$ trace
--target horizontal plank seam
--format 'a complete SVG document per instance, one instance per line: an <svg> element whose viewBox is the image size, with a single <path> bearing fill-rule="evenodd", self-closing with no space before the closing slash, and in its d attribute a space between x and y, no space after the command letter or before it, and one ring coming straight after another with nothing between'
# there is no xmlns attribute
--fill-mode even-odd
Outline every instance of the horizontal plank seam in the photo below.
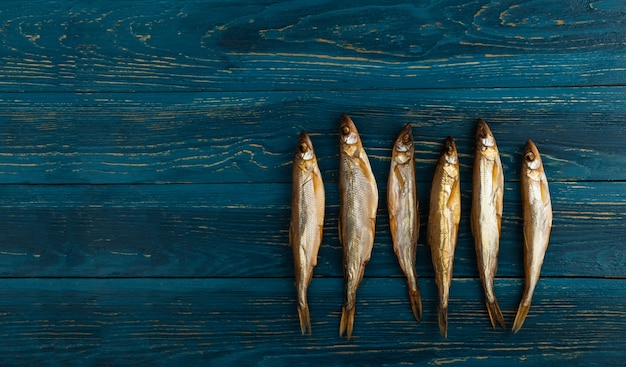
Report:
<svg viewBox="0 0 626 367"><path fill-rule="evenodd" d="M209 280L213 279L218 280L239 280L254 279L277 280L289 280L294 278L292 277L252 276L146 276L68 276L1 276L0 281L5 280L17 280L24 279L35 280L39 279L44 280L66 279L71 280L78 280L82 279L89 280L132 280L137 279L152 280L150 279L161 280L169 279L176 280ZM540 278L543 279L577 279L620 280L626 280L626 276L597 276L565 275L553 276L547 275ZM363 279L404 279L404 277L399 275L381 276L369 276L365 275ZM518 277L514 276L497 276L495 280L524 280L523 276ZM453 277L453 280L480 280L479 276L461 276L459 277ZM343 276L314 276L315 279L343 279ZM418 279L426 279L434 281L434 276L419 276Z"/></svg>
<svg viewBox="0 0 626 367"><path fill-rule="evenodd" d="M9 182L0 182L0 186L10 187L11 186L18 187L22 186L45 187L74 186L78 187L82 186L86 187L91 186L135 186L184 185L223 185L227 186L238 185L284 185L291 184L291 181L255 182L243 181L221 182L205 182L202 181L198 182L113 182L107 183L103 182L87 183L82 182L50 183L28 182L19 183ZM571 184L594 183L626 183L626 180L613 180L609 179L599 180L587 180L583 179L579 180L561 179L548 179L548 183ZM332 180L325 180L323 184L338 184L338 181ZM520 179L512 179L510 180L505 180L505 183L519 183ZM417 183L424 184L431 184L430 180L416 180ZM470 182L466 180L464 184L470 184ZM386 183L381 181L380 183Z"/></svg>
<svg viewBox="0 0 626 367"><path fill-rule="evenodd" d="M421 91L444 90L491 90L495 89L510 90L535 89L570 89L626 87L626 83L607 83L603 84L541 85L535 85L531 87L525 86L496 86L462 87L425 87L417 88L413 87L385 88L353 88L285 89L246 89L220 90L197 88L198 89L176 90L151 90L141 91L142 94L174 94L197 93L217 94L244 93L296 93L319 92L330 92L393 91ZM87 94L91 95L102 94L137 94L130 90L110 90L82 89L73 90L61 89L59 90L23 91L24 90L1 90L0 94L10 94L14 93L25 94Z"/></svg>

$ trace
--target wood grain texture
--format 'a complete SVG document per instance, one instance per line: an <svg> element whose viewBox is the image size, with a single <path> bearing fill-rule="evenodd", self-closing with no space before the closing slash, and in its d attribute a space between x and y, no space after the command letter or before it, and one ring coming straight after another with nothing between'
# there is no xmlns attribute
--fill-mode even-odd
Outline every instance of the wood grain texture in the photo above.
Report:
<svg viewBox="0 0 626 367"><path fill-rule="evenodd" d="M414 3L405 1L366 2L298 1L184 1L82 1L81 0L2 1L0 12L2 31L0 64L5 65L0 89L4 91L140 91L339 90L354 89L562 86L623 84L626 74L624 8L620 1L493 1L485 0L468 2L453 0Z"/></svg>
<svg viewBox="0 0 626 367"><path fill-rule="evenodd" d="M146 277L293 277L292 253L288 243L291 184L211 185L100 185L42 186L0 185L0 233L4 234L0 254L0 275L10 277ZM621 244L626 234L626 204L620 194L626 191L626 183L597 183L555 182L550 185L554 211L554 226L542 273L545 277L625 277L626 251ZM523 245L519 183L506 183L499 277L521 277L523 273L522 249ZM338 189L336 184L327 184L327 214L316 276L342 277L342 253L337 234ZM381 194L372 259L366 270L366 277L399 277L401 273L392 249L384 195ZM462 182L462 218L455 260L455 277L478 277L469 221L470 187ZM418 251L417 271L420 277L433 277L429 249L424 245L427 224L427 186L420 184L422 227ZM381 183L380 189L383 194L386 186Z"/></svg>
<svg viewBox="0 0 626 367"><path fill-rule="evenodd" d="M449 339L440 338L436 321L436 287L433 281L423 281L424 319L420 324L413 320L403 279L366 279L360 287L354 335L350 342L337 336L343 287L341 279L314 279L309 293L313 325L312 336L300 336L293 283L286 279L260 279L246 282L230 279L128 279L124 280L98 279L25 279L0 281L4 295L0 300L1 315L0 360L3 366L33 365L48 366L131 366L140 361L143 365L168 366L175 364L220 366L236 364L278 366L310 365L311 360L331 366L359 364L369 366L415 364L420 365L488 365L515 364L536 366L546 362L576 366L619 366L626 356L626 340L623 331L626 326L626 306L624 302L622 280L585 279L581 280L540 280L527 322L518 334L491 329L482 299L476 297L480 288L478 280L454 280L451 289ZM511 322L523 285L516 280L503 280L496 283L506 320Z"/></svg>
<svg viewBox="0 0 626 367"><path fill-rule="evenodd" d="M239 93L182 93L50 94L46 93L0 94L0 183L70 184L79 183L160 183L291 182L291 164L298 134L304 129L311 134L325 181L337 181L338 163L338 120L341 113L348 112L353 118L361 134L375 174L379 181L386 181L393 142L398 132L407 122L413 124L416 143L416 165L418 181L429 182L443 141L447 135L455 136L461 157L463 180L470 183L476 119L480 116L489 123L498 141L507 181L519 179L520 159L525 141L530 138L536 142L542 155L549 180L626 180L626 126L626 112L620 106L626 102L626 87L487 89L383 92L379 91Z"/></svg>
<svg viewBox="0 0 626 367"><path fill-rule="evenodd" d="M375 1L56 0L9 0L0 2L0 336L0 366L225 366L369 365L621 366L626 358L626 246L626 143L626 9L620 0L510 1L475 0ZM542 273L528 319L519 334L491 330L477 274L469 219L474 128L479 116L490 124L502 154L506 186L500 264L495 289L509 325L522 292L522 243L518 177L522 148L529 137L537 143L549 178L554 210L554 226ZM381 190L374 253L359 291L354 339L349 342L337 336L342 293L341 249L337 237L337 121L345 111L357 124ZM311 134L326 184L328 204L324 239L310 293L314 335L302 338L298 326L291 250L287 240L293 150L301 129ZM463 213L451 292L449 339L440 338L436 322L436 292L425 238L428 195L435 161L446 135L455 136L461 160ZM384 200L392 142L405 122L413 124L422 226L417 266L425 309L423 323L413 321L403 278L392 249Z"/></svg>

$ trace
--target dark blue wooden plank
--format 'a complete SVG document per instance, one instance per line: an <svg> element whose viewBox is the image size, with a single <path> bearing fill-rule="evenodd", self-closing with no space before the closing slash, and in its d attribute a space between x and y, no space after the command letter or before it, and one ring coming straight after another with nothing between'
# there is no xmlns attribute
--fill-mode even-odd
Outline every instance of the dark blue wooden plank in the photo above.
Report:
<svg viewBox="0 0 626 367"><path fill-rule="evenodd" d="M424 321L415 323L408 303L404 281L400 279L365 279L359 291L354 337L349 341L337 336L343 285L341 279L313 279L310 290L310 303L313 325L311 336L301 336L298 325L294 286L288 279L178 279L75 279L2 279L0 283L4 293L0 300L0 363L4 366L70 366L203 365L216 366L244 364L282 366L309 365L311 361L332 366L357 364L367 366L414 364L418 365L462 363L467 366L490 365L525 365L566 364L572 366L618 366L626 356L626 307L623 296L623 279L544 279L540 281L528 319L519 333L491 329L477 280L454 280L451 290L449 339L440 338L436 319L436 287L431 280L421 282L424 301ZM516 280L503 280L496 283L506 320L511 323L523 285Z"/></svg>
<svg viewBox="0 0 626 367"><path fill-rule="evenodd" d="M608 85L623 84L625 78L623 6L619 1L590 2L568 1L531 2L446 0L415 3L404 1L358 1L336 2L299 0L286 3L275 1L162 1L83 1L15 0L2 2L0 13L2 28L0 65L0 90L9 92L28 90L55 91L106 91L342 90L351 89L497 87Z"/></svg>
<svg viewBox="0 0 626 367"><path fill-rule="evenodd" d="M464 180L470 182L475 124L478 117L488 120L501 150L506 181L518 179L521 154L525 141L531 137L538 144L550 180L626 180L626 136L624 103L626 87L574 89L569 88L493 89L418 91L368 91L280 93L72 94L0 94L0 183L143 183L166 182L220 183L227 182L272 182L289 183L291 179L291 162L297 136L303 128L311 133L325 181L336 181L338 157L337 126L339 116L344 112L350 113L358 126L378 180L387 181L391 146L399 130L408 122L413 124L416 141L417 176L420 181L429 182L443 140L448 135L455 136L460 153Z"/></svg>
<svg viewBox="0 0 626 367"><path fill-rule="evenodd" d="M0 250L0 277L64 276L79 277L293 277L292 254L288 242L291 184L205 185L27 185L0 185L0 232L3 238ZM604 182L574 183L555 182L550 185L554 211L554 226L542 273L545 277L625 277L626 252L621 244L626 234L625 183ZM519 277L523 275L521 212L518 183L512 182L506 184L499 277ZM337 234L338 196L336 184L328 184L327 211L325 230L316 276L342 277L342 253ZM367 277L400 277L401 273L391 246L385 200L385 185L381 184L381 191L374 251L366 272ZM462 182L463 211L455 262L455 277L478 277L469 223L470 187ZM425 245L428 186L420 184L422 227L417 265L418 275L427 278L433 276L429 250Z"/></svg>
<svg viewBox="0 0 626 367"><path fill-rule="evenodd" d="M624 217L626 137L624 103L626 75L624 8L619 0L530 2L445 0L420 2L234 1L145 1L13 0L0 3L0 234L0 365L80 366L127 365L310 365L461 364L470 365L621 365L626 358ZM419 325L412 319L404 282L391 249L384 200L391 142L404 122L415 125L420 200L425 204L434 162L445 135L457 137L463 170L463 207L469 209L473 125L479 116L489 121L501 148L507 181L503 240L496 289L508 323L513 319L521 291L521 223L517 175L524 140L534 138L543 155L551 186L555 215L553 235L530 315L520 334L491 331L482 300L467 216L463 215L450 308L450 340L441 339L436 325L436 297L428 249L420 245L418 266L425 307L425 320ZM343 112L351 113L359 127L382 190L375 251L359 294L355 337L350 343L336 336L342 294L341 253L336 234L337 117ZM310 294L314 335L301 338L297 324L291 253L287 243L291 160L295 138L302 128L312 133L329 194L326 233Z"/></svg>

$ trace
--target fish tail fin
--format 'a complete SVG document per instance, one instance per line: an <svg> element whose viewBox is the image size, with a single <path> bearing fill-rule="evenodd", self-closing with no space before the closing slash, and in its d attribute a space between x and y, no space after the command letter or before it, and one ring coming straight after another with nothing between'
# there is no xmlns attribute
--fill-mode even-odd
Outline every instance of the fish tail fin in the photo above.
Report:
<svg viewBox="0 0 626 367"><path fill-rule="evenodd" d="M342 314L340 324L340 336L343 336L344 332L346 333L348 341L350 339L352 334L355 314L355 308L353 307L348 308L344 306L342 309Z"/></svg>
<svg viewBox="0 0 626 367"><path fill-rule="evenodd" d="M438 312L438 319L439 327L441 335L445 338L447 338L448 315L448 309L447 305L443 306L444 305L439 305Z"/></svg>
<svg viewBox="0 0 626 367"><path fill-rule="evenodd" d="M298 311L301 331L303 335L308 334L306 333L311 334L311 322L308 304L306 304L302 306L298 306Z"/></svg>
<svg viewBox="0 0 626 367"><path fill-rule="evenodd" d="M417 321L421 321L422 315L422 306L421 295L419 289L417 287L413 289L410 289L409 294L412 311L414 316Z"/></svg>
<svg viewBox="0 0 626 367"><path fill-rule="evenodd" d="M530 303L526 303L522 301L519 306L518 310L513 326L512 330L515 334L516 333L520 330L529 311L530 307Z"/></svg>
<svg viewBox="0 0 626 367"><path fill-rule="evenodd" d="M490 319L492 327L495 331L496 327L496 321L502 328L506 328L503 315L497 300L494 296L493 302L489 302L489 300L486 300L486 304Z"/></svg>

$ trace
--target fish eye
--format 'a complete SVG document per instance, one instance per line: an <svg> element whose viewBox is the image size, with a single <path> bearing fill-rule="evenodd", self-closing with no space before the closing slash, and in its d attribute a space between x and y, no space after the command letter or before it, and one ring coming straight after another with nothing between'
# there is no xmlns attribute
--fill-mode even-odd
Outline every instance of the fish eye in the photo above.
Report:
<svg viewBox="0 0 626 367"><path fill-rule="evenodd" d="M302 142L299 146L299 151L303 153L307 151L308 147L307 144L303 143Z"/></svg>
<svg viewBox="0 0 626 367"><path fill-rule="evenodd" d="M450 145L449 144L446 148L446 151L448 155L454 154L453 153L453 147Z"/></svg>
<svg viewBox="0 0 626 367"><path fill-rule="evenodd" d="M350 128L346 125L345 125L341 127L343 128L342 129L341 131L343 135L349 135L351 131L350 132Z"/></svg>
<svg viewBox="0 0 626 367"><path fill-rule="evenodd" d="M410 138L409 134L405 134L402 139L402 141L404 144L408 144L410 142Z"/></svg>
<svg viewBox="0 0 626 367"><path fill-rule="evenodd" d="M524 157L527 162L532 162L535 158L534 154L533 152L529 152L527 153L526 153L525 157Z"/></svg>
<svg viewBox="0 0 626 367"><path fill-rule="evenodd" d="M483 127L481 127L480 130L480 136L482 139L487 138L488 135L486 129Z"/></svg>

